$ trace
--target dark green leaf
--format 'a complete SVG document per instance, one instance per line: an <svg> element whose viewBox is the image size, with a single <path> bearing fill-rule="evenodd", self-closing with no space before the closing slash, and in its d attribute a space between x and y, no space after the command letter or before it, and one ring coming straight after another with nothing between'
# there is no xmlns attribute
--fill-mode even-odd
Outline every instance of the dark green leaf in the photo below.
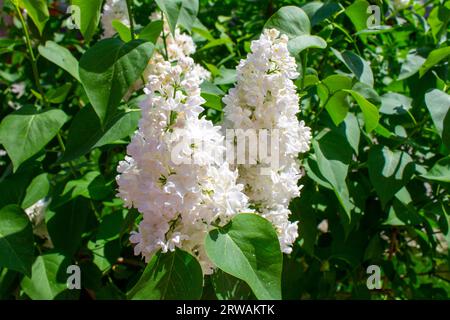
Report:
<svg viewBox="0 0 450 320"><path fill-rule="evenodd" d="M141 110L119 111L106 122L103 129L92 106L88 105L81 109L75 117L69 130L69 134L65 152L60 162L70 161L84 155L93 149L109 144L113 143L130 135L136 130Z"/></svg>
<svg viewBox="0 0 450 320"><path fill-rule="evenodd" d="M80 81L78 70L78 61L74 57L69 50L63 47L52 41L47 41L45 46L39 46L38 49L41 56L42 56L51 62L57 65L66 71L76 79Z"/></svg>
<svg viewBox="0 0 450 320"><path fill-rule="evenodd" d="M53 211L52 209L47 212L46 220L48 231L54 245L55 249L71 257L77 250L81 242L81 237L85 229L86 223L90 210L89 200L82 197L78 197L64 205L57 208Z"/></svg>
<svg viewBox="0 0 450 320"><path fill-rule="evenodd" d="M112 21L112 25L113 27L117 32L121 40L125 42L128 42L132 40L131 32L130 28L119 20L116 19Z"/></svg>
<svg viewBox="0 0 450 320"><path fill-rule="evenodd" d="M161 34L161 33L163 29L163 22L160 20L154 20L156 21L152 21L145 27L140 31L138 36L140 40L141 39L152 42L152 43L156 44L157 40Z"/></svg>
<svg viewBox="0 0 450 320"><path fill-rule="evenodd" d="M412 103L412 99L404 95L392 92L388 92L381 97L381 106L379 111L384 114L390 115L397 114L404 114L408 112L411 108Z"/></svg>
<svg viewBox="0 0 450 320"><path fill-rule="evenodd" d="M445 157L447 158L440 159L427 173L422 175L422 177L429 180L441 182L450 183L450 157Z"/></svg>
<svg viewBox="0 0 450 320"><path fill-rule="evenodd" d="M139 300L161 300L165 299L172 300L189 300L200 299L202 292L203 279L201 267L195 258L189 254L177 248L174 252L163 253L159 252L153 256L136 285L132 288L128 294L128 299Z"/></svg>
<svg viewBox="0 0 450 320"><path fill-rule="evenodd" d="M31 18L41 34L42 33L49 18L49 13L46 0L18 0L19 6L22 8L27 10L27 13Z"/></svg>
<svg viewBox="0 0 450 320"><path fill-rule="evenodd" d="M425 102L429 112L430 112L433 122L439 134L442 138L443 142L450 148L450 131L450 115L449 117L450 110L450 95L444 92L437 89L433 89L425 94ZM445 137L444 132L446 135Z"/></svg>
<svg viewBox="0 0 450 320"><path fill-rule="evenodd" d="M226 273L219 269L211 276L211 281L213 285L214 289L216 295L219 300L246 300L253 299L254 297L250 288L245 282Z"/></svg>
<svg viewBox="0 0 450 320"><path fill-rule="evenodd" d="M89 42L95 33L97 29L100 18L103 0L88 0L90 1L82 0L71 0L71 4L73 5L74 14L74 21L83 35L85 41Z"/></svg>
<svg viewBox="0 0 450 320"><path fill-rule="evenodd" d="M31 268L34 258L34 241L31 223L23 210L16 205L9 205L0 209L0 267L4 267L21 272L31 277Z"/></svg>
<svg viewBox="0 0 450 320"><path fill-rule="evenodd" d="M291 54L295 56L296 55L297 55L304 50L310 48L318 48L323 49L327 47L327 44L325 40L318 36L308 35L301 35L292 39L288 42L288 48Z"/></svg>
<svg viewBox="0 0 450 320"><path fill-rule="evenodd" d="M419 71L420 78L421 77L430 69L441 61L446 58L450 55L450 47L446 46L448 47L445 47L433 50L429 55L426 60L420 68Z"/></svg>
<svg viewBox="0 0 450 320"><path fill-rule="evenodd" d="M33 300L51 300L56 298L68 288L66 282L68 277L67 268L69 265L69 261L63 256L57 253L48 253L42 255L37 258L33 265L31 278L25 277L22 281L21 286L25 293Z"/></svg>
<svg viewBox="0 0 450 320"><path fill-rule="evenodd" d="M331 49L338 59L344 63L347 67L357 78L361 82L373 87L374 83L373 73L369 63L358 55L350 51L345 51L341 53L333 48Z"/></svg>
<svg viewBox="0 0 450 320"><path fill-rule="evenodd" d="M54 138L68 118L66 114L60 110L54 109L38 111L32 106L25 106L4 118L0 125L0 141L5 147L14 165L15 170L26 160L33 156L43 148Z"/></svg>
<svg viewBox="0 0 450 320"><path fill-rule="evenodd" d="M159 8L163 13L164 14L164 18L168 23L172 34L175 34L175 30L180 14L181 9L183 4L183 0L155 0L155 1Z"/></svg>
<svg viewBox="0 0 450 320"><path fill-rule="evenodd" d="M380 117L379 112L376 106L375 106L367 100L360 94L359 93L352 90L345 90L345 91L350 93L360 107L364 115L366 131L370 132L375 129L379 125L379 121Z"/></svg>
<svg viewBox="0 0 450 320"><path fill-rule="evenodd" d="M425 59L419 55L415 53L412 53L408 54L404 63L402 64L399 77L398 76L398 80L403 80L408 78L417 73L425 61Z"/></svg>
<svg viewBox="0 0 450 320"><path fill-rule="evenodd" d="M367 22L369 15L367 8L368 9L369 4L367 1L363 0L356 0L358 1L354 1L352 5L351 5L345 9L345 13L350 19L354 25L357 31L359 31L363 30L367 28Z"/></svg>
<svg viewBox="0 0 450 320"><path fill-rule="evenodd" d="M255 214L239 214L233 218L231 222L225 227L211 231L206 238L205 246L208 256L220 269L233 276L243 280L252 288L253 292L258 299L281 299L281 284L282 256L277 235L270 222Z"/></svg>
<svg viewBox="0 0 450 320"><path fill-rule="evenodd" d="M296 37L301 35L310 34L311 28L309 19L305 12L301 8L294 6L286 6L281 8L269 18L264 27L266 29L274 28L278 30L283 34L285 34L292 39Z"/></svg>
<svg viewBox="0 0 450 320"><path fill-rule="evenodd" d="M199 9L199 1L197 0L182 0L182 6L179 15L178 20L178 24L185 28L186 30L190 32L192 28L197 17L197 16Z"/></svg>
<svg viewBox="0 0 450 320"><path fill-rule="evenodd" d="M135 40L125 43L118 38L103 40L97 43L86 52L81 59L80 64L80 77L89 99L101 122L104 125L108 119L115 113L120 102L123 97L129 89L140 77L147 66L153 52L154 45L150 42L146 42L142 40Z"/></svg>
<svg viewBox="0 0 450 320"><path fill-rule="evenodd" d="M50 189L50 184L49 177L47 173L42 173L34 178L31 183L27 188L25 197L22 203L22 208L24 209L28 208L40 200L47 196Z"/></svg>
<svg viewBox="0 0 450 320"><path fill-rule="evenodd" d="M371 148L368 160L369 176L376 191L380 198L383 205L384 205L404 186L409 182L415 170L413 160L406 152L398 151L399 150L392 151L386 146L377 145Z"/></svg>

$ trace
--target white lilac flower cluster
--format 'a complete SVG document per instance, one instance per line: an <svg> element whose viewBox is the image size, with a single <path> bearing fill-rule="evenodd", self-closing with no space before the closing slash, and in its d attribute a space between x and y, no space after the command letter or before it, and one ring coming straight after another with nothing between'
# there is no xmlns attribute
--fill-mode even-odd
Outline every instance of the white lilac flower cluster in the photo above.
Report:
<svg viewBox="0 0 450 320"><path fill-rule="evenodd" d="M247 208L247 197L242 193L243 185L237 184L237 172L230 170L228 164L221 160L220 154L225 152L224 139L220 128L200 115L203 110L201 106L205 101L200 95L200 84L209 74L188 56L196 49L191 38L178 32L173 37L168 35L167 42L169 61L164 60L162 53L155 53L148 69L148 81L144 90L147 96L141 106L142 114L138 129L127 149L128 156L118 166L118 196L123 199L127 207L135 207L143 215L137 231L132 233L130 240L134 245L135 255L141 254L147 262L154 253L160 250L167 252L179 247L197 257L205 274L211 274L214 266L207 256L203 245L206 234L215 226L224 226L234 215Z"/></svg>
<svg viewBox="0 0 450 320"><path fill-rule="evenodd" d="M130 25L129 16L128 14L126 0L107 0L103 8L103 11L101 21L103 32L102 38L109 38L116 34L116 30L113 28L112 23L114 20L118 20L124 24L128 26Z"/></svg>
<svg viewBox="0 0 450 320"><path fill-rule="evenodd" d="M266 165L261 163L254 165L245 164L238 166L239 174L238 182L246 185L244 190L249 199L251 204L255 211L273 223L278 233L281 248L283 252L288 253L292 250L291 246L298 236L297 222L289 222L290 211L288 207L291 199L299 196L301 187L296 184L302 175L298 160L298 154L308 151L311 137L310 128L306 127L303 121L299 122L296 116L299 112L299 98L296 92L296 88L292 80L298 77L295 60L289 53L287 46L288 38L274 29L264 31L259 40L251 42L251 52L246 59L241 61L238 67L237 83L224 98L225 127L229 128L250 129L258 129L278 130L279 140L279 166L271 169L270 174L261 174L261 168Z"/></svg>

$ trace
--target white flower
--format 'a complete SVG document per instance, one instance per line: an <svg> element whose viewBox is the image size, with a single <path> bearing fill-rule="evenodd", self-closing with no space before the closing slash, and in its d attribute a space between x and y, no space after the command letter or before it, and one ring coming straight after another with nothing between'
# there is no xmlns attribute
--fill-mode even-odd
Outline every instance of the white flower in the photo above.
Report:
<svg viewBox="0 0 450 320"><path fill-rule="evenodd" d="M409 6L411 1L409 0L394 0L394 6L395 10L399 11L405 9Z"/></svg>
<svg viewBox="0 0 450 320"><path fill-rule="evenodd" d="M283 252L290 253L292 244L298 236L297 227L297 222L290 222L288 218L291 213L288 207L291 199L300 195L300 188L297 183L302 174L297 158L298 154L308 151L311 137L310 128L306 127L303 121L298 122L297 115L299 111L299 100L293 80L299 76L295 60L289 53L287 46L288 38L284 35L280 35L276 29L264 30L259 40L251 42L251 52L245 60L241 60L237 69L237 83L223 99L225 106L224 111L225 115L224 124L227 128L242 129L277 129L279 133L279 166L271 169L270 175L262 175L260 169L267 166L262 164L252 165L239 165L239 182L245 184L245 192L257 213L272 222L278 234L281 248Z"/></svg>
<svg viewBox="0 0 450 320"><path fill-rule="evenodd" d="M50 238L47 228L45 220L45 213L50 201L46 199L41 199L25 210L25 212L29 218L32 223L33 227L33 233L39 237L46 240L43 246L49 248L53 248L53 244Z"/></svg>
<svg viewBox="0 0 450 320"><path fill-rule="evenodd" d="M22 97L25 93L26 84L23 82L19 82L21 83L16 83L11 85L11 92L15 94L18 99Z"/></svg>
<svg viewBox="0 0 450 320"><path fill-rule="evenodd" d="M135 255L142 255L147 262L158 249L163 252L172 251L179 247L197 257L205 274L210 274L213 270L214 266L207 256L204 247L204 239L208 232L217 225L225 225L232 216L246 209L247 205L247 198L243 193L243 185L236 183L237 172L231 171L227 163L223 162L218 154L225 152L224 139L220 128L199 115L203 112L202 104L206 101L200 96L200 84L209 74L185 54L191 53L190 45L185 45L193 40L182 36L182 45L174 45L181 39L176 36L170 50L170 61L166 61L158 51L149 65L145 92L148 98L141 104L142 116L139 123L139 128L127 149L128 156L118 165L118 196L123 199L127 207L135 207L143 216L137 231L132 233L130 240L134 245Z"/></svg>
<svg viewBox="0 0 450 320"><path fill-rule="evenodd" d="M103 8L103 11L101 21L103 32L102 38L110 38L118 32L113 28L112 23L114 20L118 20L124 24L128 26L130 25L129 17L127 7L126 0L107 0Z"/></svg>

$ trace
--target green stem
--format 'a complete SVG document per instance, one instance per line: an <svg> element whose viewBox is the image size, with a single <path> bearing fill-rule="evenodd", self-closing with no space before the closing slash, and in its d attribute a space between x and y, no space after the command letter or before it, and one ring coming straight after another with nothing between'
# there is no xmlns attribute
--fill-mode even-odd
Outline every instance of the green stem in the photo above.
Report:
<svg viewBox="0 0 450 320"><path fill-rule="evenodd" d="M307 62L307 54L306 49L305 51L301 53L301 59L302 71L301 88L302 92L304 90L304 86L306 74Z"/></svg>
<svg viewBox="0 0 450 320"><path fill-rule="evenodd" d="M37 66L37 60L35 55L34 54L32 46L28 29L23 17L22 13L18 5L16 5L16 10L18 14L20 21L24 31L26 42L26 44L30 58L31 61L34 78L36 85L41 96L45 106L48 107L48 103L39 79L39 74Z"/></svg>
<svg viewBox="0 0 450 320"><path fill-rule="evenodd" d="M60 146L63 152L65 152L66 149L60 133L58 131L57 135L57 139Z"/></svg>
<svg viewBox="0 0 450 320"><path fill-rule="evenodd" d="M164 57L167 62L168 60L168 53L166 39L166 35L164 29L164 15L165 14L161 13L161 19L163 24L162 35L164 47Z"/></svg>
<svg viewBox="0 0 450 320"><path fill-rule="evenodd" d="M135 38L134 27L134 23L132 11L132 1L134 0L126 0L127 5L127 9L130 22L130 26L131 38L133 41Z"/></svg>

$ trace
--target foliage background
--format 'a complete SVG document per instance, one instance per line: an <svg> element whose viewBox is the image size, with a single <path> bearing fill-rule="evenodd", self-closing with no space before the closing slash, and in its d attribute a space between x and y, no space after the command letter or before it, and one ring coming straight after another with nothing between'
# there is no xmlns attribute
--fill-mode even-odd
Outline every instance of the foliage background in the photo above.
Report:
<svg viewBox="0 0 450 320"><path fill-rule="evenodd" d="M301 96L302 112L299 116L313 129L314 140L311 151L302 158L307 175L301 181L304 186L301 197L290 203L294 220L299 220L300 235L291 255L283 257L282 299L448 299L450 295L449 223L450 135L448 40L449 2L435 0L412 3L407 9L395 11L392 1L370 1L381 9L381 29L366 31L368 1L274 1L200 0L199 19L191 32L198 46L194 59L210 70L219 91L203 93L208 101L206 115L218 123L221 118L221 96L234 84L236 64L248 53L251 40L258 38L267 20L279 9L287 5L302 7L311 21L311 33L325 39L326 49L310 48L297 55L299 68L303 75L296 83ZM126 145L137 126L139 93L122 103L112 124L103 128L92 109L87 108L89 100L80 83L66 71L42 56L42 48L49 39L68 49L78 62L85 51L99 41L101 30L96 30L91 41L86 41L78 30L67 28L65 10L58 1L49 1L49 18L41 35L33 22L27 21L36 58L42 90L50 100L50 107L45 106L35 81L19 18L11 2L3 1L0 26L0 144L26 149L22 141L35 139L49 142L30 155L23 155L20 166L14 165L7 154L0 158L0 241L0 299L123 299L140 277L146 265L134 254L127 237L136 224L137 212L123 208L120 200L115 197L116 164L125 156ZM244 282L219 271L216 275L205 277L202 299L255 298ZM55 248L50 250L40 237L31 237L31 224L20 218L21 211L43 197L53 199L45 217ZM53 122L36 129L32 138L16 123L7 124L15 108L20 113L34 112L41 107L52 112ZM17 241L26 258L13 268L5 245L8 226L20 226ZM64 281L65 266L77 263L82 269L82 290L67 290ZM134 13L137 24L145 26L157 5L151 0L134 0ZM366 268L373 264L381 266L383 281L382 290L368 290ZM14 92L13 85L21 83L26 87L22 96ZM374 106L376 115L363 114Z"/></svg>

